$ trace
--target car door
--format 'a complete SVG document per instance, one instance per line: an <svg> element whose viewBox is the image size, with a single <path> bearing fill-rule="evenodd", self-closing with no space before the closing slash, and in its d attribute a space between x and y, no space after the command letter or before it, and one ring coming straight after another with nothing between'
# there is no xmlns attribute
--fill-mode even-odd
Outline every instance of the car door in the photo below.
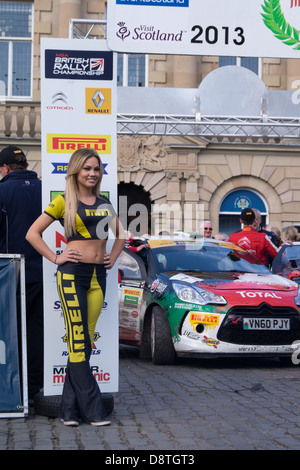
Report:
<svg viewBox="0 0 300 470"><path fill-rule="evenodd" d="M141 340L140 323L140 314L143 290L146 277L146 270L145 265L140 256L125 248L124 248L118 260L119 279L118 288L119 312L119 338L120 342L126 344L139 345Z"/></svg>

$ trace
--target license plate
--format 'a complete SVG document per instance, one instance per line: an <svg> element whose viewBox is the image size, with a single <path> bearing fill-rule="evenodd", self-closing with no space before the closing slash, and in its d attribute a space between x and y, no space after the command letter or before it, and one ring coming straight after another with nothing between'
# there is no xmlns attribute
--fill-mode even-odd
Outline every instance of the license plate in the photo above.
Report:
<svg viewBox="0 0 300 470"><path fill-rule="evenodd" d="M244 318L243 321L243 329L246 330L289 330L290 328L290 319L272 318Z"/></svg>

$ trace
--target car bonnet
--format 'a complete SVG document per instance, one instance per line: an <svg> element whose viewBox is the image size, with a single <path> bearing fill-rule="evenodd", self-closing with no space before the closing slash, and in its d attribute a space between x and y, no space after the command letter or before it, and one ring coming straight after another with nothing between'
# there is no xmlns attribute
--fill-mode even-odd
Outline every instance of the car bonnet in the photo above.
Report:
<svg viewBox="0 0 300 470"><path fill-rule="evenodd" d="M197 285L197 286L207 288L214 291L227 290L238 290L242 289L247 290L258 290L289 291L297 291L298 287L298 284L283 277L272 274L238 273L220 273L220 278L217 273L199 273L199 276L195 273L189 274L182 273L171 276L171 281L179 281Z"/></svg>

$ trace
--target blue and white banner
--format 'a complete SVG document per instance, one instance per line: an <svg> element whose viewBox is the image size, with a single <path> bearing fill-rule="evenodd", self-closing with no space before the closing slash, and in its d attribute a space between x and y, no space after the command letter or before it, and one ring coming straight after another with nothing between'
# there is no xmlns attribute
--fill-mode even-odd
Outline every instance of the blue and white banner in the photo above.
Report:
<svg viewBox="0 0 300 470"><path fill-rule="evenodd" d="M223 56L256 57L300 58L300 0L156 0L108 0L108 22L107 29L109 49L119 52L134 53Z"/></svg>
<svg viewBox="0 0 300 470"><path fill-rule="evenodd" d="M116 0L116 4L123 5L132 5L153 6L161 6L180 7L188 7L189 5L189 1L191 0Z"/></svg>
<svg viewBox="0 0 300 470"><path fill-rule="evenodd" d="M22 406L21 387L21 378L19 366L19 353L18 334L17 311L16 293L17 287L17 262L11 262L11 259L0 259L0 303L1 307L0 318L0 417L8 412L19 412Z"/></svg>

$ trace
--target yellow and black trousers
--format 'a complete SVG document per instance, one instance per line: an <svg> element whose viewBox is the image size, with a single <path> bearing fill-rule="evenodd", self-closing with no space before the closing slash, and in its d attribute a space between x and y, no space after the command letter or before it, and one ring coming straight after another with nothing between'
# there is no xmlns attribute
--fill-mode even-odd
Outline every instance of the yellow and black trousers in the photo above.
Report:
<svg viewBox="0 0 300 470"><path fill-rule="evenodd" d="M67 262L57 268L57 287L64 315L69 354L61 404L61 418L66 419L81 419L86 422L97 421L106 416L99 387L92 373L89 362L91 354L96 324L102 308L104 300L106 283L106 270L103 264L75 263Z"/></svg>

